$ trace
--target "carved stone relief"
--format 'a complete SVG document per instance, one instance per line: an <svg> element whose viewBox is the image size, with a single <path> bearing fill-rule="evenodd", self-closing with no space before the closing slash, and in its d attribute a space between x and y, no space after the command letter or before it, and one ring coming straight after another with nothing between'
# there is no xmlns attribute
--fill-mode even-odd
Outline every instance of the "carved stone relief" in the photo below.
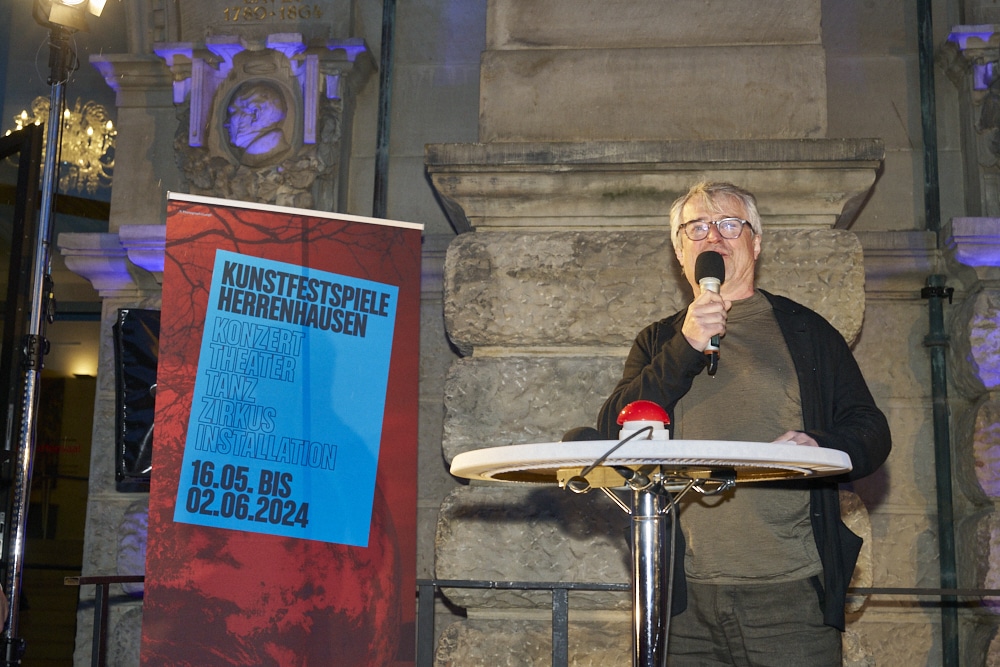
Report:
<svg viewBox="0 0 1000 667"><path fill-rule="evenodd" d="M202 50L190 44L160 44L156 52L165 59L175 75L174 94L179 120L174 146L177 163L189 192L194 194L318 210L337 210L344 130L354 86L368 69L353 67L360 56L368 57L367 49L359 41L328 42L318 46L306 44L299 35L275 35L267 40L268 48L250 48L241 40L229 38L210 40Z"/></svg>
<svg viewBox="0 0 1000 667"><path fill-rule="evenodd" d="M220 104L216 110L223 131L215 133L216 140L234 162L252 167L269 165L276 162L291 150L294 139L294 112L296 105L290 105L291 89L285 89L276 81L260 78L247 80L236 87L228 98L224 115Z"/></svg>
<svg viewBox="0 0 1000 667"><path fill-rule="evenodd" d="M286 157L272 164L257 166L243 162L234 162L222 154L213 154L208 148L188 146L185 128L190 114L190 109L183 109L179 115L179 128L175 143L176 159L192 194L310 209L333 210L336 199L336 184L339 164L340 118L343 106L338 102L329 102L321 112L321 131L322 143L298 146L285 152Z"/></svg>

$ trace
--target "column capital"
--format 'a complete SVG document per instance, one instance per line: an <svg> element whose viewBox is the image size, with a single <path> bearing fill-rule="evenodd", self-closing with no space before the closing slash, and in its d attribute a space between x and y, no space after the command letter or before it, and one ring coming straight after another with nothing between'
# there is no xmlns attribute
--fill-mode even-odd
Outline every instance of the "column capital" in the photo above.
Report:
<svg viewBox="0 0 1000 667"><path fill-rule="evenodd" d="M173 105L174 76L162 60L154 56L115 54L92 54L89 59L91 64L100 72L108 86L116 92L116 106L120 108L135 107L145 108L150 106L169 107Z"/></svg>
<svg viewBox="0 0 1000 667"><path fill-rule="evenodd" d="M153 274L158 283L162 283L166 237L166 226L157 224L151 225L124 225L117 230L121 246L125 249L128 259L135 265Z"/></svg>
<svg viewBox="0 0 1000 667"><path fill-rule="evenodd" d="M963 118L962 147L967 156L975 156L976 167L966 175L967 201L971 213L989 216L1000 216L1000 101L1000 79L997 74L1000 63L1000 25L960 25L953 28L945 44L939 51L938 62L960 92L959 105ZM972 202L978 197L978 208Z"/></svg>
<svg viewBox="0 0 1000 667"><path fill-rule="evenodd" d="M165 225L135 225L121 227L118 233L61 233L57 239L57 246L69 270L89 281L102 298L144 295L161 290L165 242Z"/></svg>
<svg viewBox="0 0 1000 667"><path fill-rule="evenodd" d="M953 58L946 65L949 76L954 80L962 78L963 70L972 70L972 90L982 91L988 89L992 79L993 71L1000 56L1000 25L959 25L953 27L947 39L946 45L952 49Z"/></svg>
<svg viewBox="0 0 1000 667"><path fill-rule="evenodd" d="M980 282L1000 284L1000 218L988 217L957 217L947 222L941 231L942 245L951 260L963 267L971 268Z"/></svg>

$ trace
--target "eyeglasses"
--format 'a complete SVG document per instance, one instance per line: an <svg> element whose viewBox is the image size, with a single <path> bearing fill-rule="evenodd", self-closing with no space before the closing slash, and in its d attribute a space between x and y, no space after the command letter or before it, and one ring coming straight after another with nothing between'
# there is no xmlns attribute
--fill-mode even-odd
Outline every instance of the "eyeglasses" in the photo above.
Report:
<svg viewBox="0 0 1000 667"><path fill-rule="evenodd" d="M688 238L694 241L699 241L704 239L708 236L711 226L715 225L718 233L721 237L730 240L738 238L741 234L744 225L750 224L748 221L733 217L721 219L717 221L695 221L684 223L679 226L678 231L683 230Z"/></svg>

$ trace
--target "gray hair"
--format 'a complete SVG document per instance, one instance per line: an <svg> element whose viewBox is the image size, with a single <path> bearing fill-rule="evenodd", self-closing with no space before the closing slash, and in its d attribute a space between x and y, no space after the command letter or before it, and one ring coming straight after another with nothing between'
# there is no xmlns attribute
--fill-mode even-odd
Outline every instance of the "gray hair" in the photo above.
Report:
<svg viewBox="0 0 1000 667"><path fill-rule="evenodd" d="M709 182L703 181L694 185L683 195L673 202L670 210L671 242L676 247L681 224L685 222L682 218L683 209L691 199L701 198L714 212L723 213L718 201L728 198L735 199L741 203L747 214L747 220L750 224L754 234L760 236L762 232L762 226L755 196L750 192L731 183L723 182Z"/></svg>

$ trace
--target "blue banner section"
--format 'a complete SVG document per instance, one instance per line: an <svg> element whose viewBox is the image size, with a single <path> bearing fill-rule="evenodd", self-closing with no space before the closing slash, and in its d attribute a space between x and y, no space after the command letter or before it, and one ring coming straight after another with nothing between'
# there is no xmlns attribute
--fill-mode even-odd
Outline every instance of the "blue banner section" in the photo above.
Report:
<svg viewBox="0 0 1000 667"><path fill-rule="evenodd" d="M221 250L216 253L174 517L177 522L302 538L365 547L368 542L397 303L398 287Z"/></svg>

